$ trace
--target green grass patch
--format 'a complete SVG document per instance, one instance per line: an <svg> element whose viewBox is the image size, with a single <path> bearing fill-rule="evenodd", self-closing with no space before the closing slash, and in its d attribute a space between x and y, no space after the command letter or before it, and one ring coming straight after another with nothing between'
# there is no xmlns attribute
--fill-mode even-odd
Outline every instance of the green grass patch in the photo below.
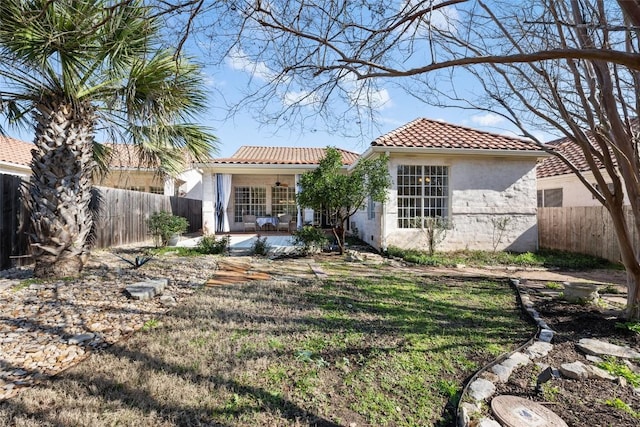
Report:
<svg viewBox="0 0 640 427"><path fill-rule="evenodd" d="M437 252L430 257L426 251L389 247L388 255L401 258L408 262L416 263L421 265L451 267L462 264L472 266L498 265L528 267L551 267L569 269L621 268L604 259L588 255L552 250L541 250L535 253L529 252L523 253L480 251L473 251L469 250L449 252Z"/></svg>
<svg viewBox="0 0 640 427"><path fill-rule="evenodd" d="M347 264L337 259L321 264L329 279L309 279L306 272L295 278L284 261L276 266L284 275L277 280L207 288L181 300L181 304L160 317L146 322L143 329L154 332L134 334L130 339L96 354L50 385L60 392L43 399L51 404L51 421L63 425L92 425L97 420L108 425L191 425L266 426L330 425L387 426L450 426L454 416L451 411L458 399L464 380L489 361L526 341L535 330L521 318L514 293L507 281L459 277L434 277L385 265L372 268L357 263ZM24 402L36 402L28 414L38 414L40 398L31 397ZM275 265L258 259L261 268ZM16 424L30 424L15 417Z"/></svg>

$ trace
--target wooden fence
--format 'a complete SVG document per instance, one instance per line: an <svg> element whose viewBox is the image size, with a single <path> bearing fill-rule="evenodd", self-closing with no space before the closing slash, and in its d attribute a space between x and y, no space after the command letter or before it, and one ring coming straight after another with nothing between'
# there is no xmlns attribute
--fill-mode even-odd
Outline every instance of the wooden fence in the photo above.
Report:
<svg viewBox="0 0 640 427"><path fill-rule="evenodd" d="M540 248L556 249L592 255L604 258L614 262L621 261L619 246L608 211L601 206L583 207L537 208L539 244ZM628 206L624 206L624 213L627 221L631 226L633 243L636 248L640 247L640 239L633 225L632 209Z"/></svg>
<svg viewBox="0 0 640 427"><path fill-rule="evenodd" d="M100 248L143 242L150 239L146 222L152 214L162 210L187 218L189 225L188 232L196 232L202 229L202 200L174 197L134 191L101 187L96 187L94 202L98 208L98 214L93 235L94 242L93 247ZM26 230L20 230L20 217L28 225L28 214L21 197L20 188L22 180L18 177L0 174L0 245L0 269L8 268L17 263L16 258L30 254Z"/></svg>

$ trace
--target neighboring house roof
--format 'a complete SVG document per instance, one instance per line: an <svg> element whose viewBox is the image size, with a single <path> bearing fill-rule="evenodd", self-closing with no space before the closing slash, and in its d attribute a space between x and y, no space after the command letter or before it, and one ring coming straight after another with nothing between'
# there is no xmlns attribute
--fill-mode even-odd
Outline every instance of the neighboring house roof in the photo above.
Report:
<svg viewBox="0 0 640 427"><path fill-rule="evenodd" d="M544 151L533 142L517 138L483 131L439 121L422 118L418 118L376 139L371 143L372 147L424 148L431 149L493 150L518 151Z"/></svg>
<svg viewBox="0 0 640 427"><path fill-rule="evenodd" d="M35 148L34 144L19 140L9 137L0 135L0 162L4 162L29 167L32 157L31 150Z"/></svg>
<svg viewBox="0 0 640 427"><path fill-rule="evenodd" d="M562 138L548 142L546 146L551 146L554 151L561 152L579 171L583 172L591 170L582 149L580 145L568 138ZM539 164L537 168L537 178L544 178L562 175L572 174L573 172L566 163L556 156L551 156ZM587 136L595 146L595 140L592 140L591 132L587 132ZM604 167L598 159L594 159L599 168ZM616 163L616 159L612 156L614 163Z"/></svg>
<svg viewBox="0 0 640 427"><path fill-rule="evenodd" d="M156 167L154 162L152 163L145 159L141 159L139 150L137 146L129 144L115 143L105 143L104 146L108 147L111 151L109 162L108 161L109 167L115 168L132 169L152 169Z"/></svg>
<svg viewBox="0 0 640 427"><path fill-rule="evenodd" d="M223 158L213 159L211 163L218 164L236 164L259 165L313 165L317 164L326 156L326 148L284 147L242 146L230 158ZM356 153L337 148L341 154L344 165L349 165L355 162L360 156Z"/></svg>

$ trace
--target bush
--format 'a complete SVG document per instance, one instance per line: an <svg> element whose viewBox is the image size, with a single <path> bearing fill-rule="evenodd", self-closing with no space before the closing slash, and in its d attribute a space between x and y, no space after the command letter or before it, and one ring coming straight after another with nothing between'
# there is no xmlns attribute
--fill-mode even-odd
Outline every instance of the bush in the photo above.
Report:
<svg viewBox="0 0 640 427"><path fill-rule="evenodd" d="M263 237L262 239L260 235L257 235L256 240L252 245L252 249L254 254L256 255L265 256L268 254L270 247L267 243L267 237Z"/></svg>
<svg viewBox="0 0 640 427"><path fill-rule="evenodd" d="M223 254L228 250L230 237L228 236L224 236L218 239L213 235L204 235L201 239L196 248L200 253L207 254Z"/></svg>
<svg viewBox="0 0 640 427"><path fill-rule="evenodd" d="M306 255L314 251L320 251L329 241L323 230L312 226L305 226L298 230L297 230L292 233L294 245L301 246L302 254Z"/></svg>
<svg viewBox="0 0 640 427"><path fill-rule="evenodd" d="M152 214L148 221L148 225L150 232L154 239L156 246L167 246L168 242L174 235L185 233L189 225L185 217L176 216L166 211L161 211Z"/></svg>

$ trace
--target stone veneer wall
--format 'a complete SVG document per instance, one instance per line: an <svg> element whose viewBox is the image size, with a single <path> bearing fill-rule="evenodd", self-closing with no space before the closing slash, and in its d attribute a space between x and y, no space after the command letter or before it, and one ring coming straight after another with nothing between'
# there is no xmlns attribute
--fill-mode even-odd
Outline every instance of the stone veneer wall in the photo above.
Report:
<svg viewBox="0 0 640 427"><path fill-rule="evenodd" d="M367 220L366 211L361 211L356 219L359 232L364 241L379 249L391 246L406 248L426 248L422 231L397 228L396 170L398 165L442 165L449 166L450 192L450 218L453 222L453 229L448 231L445 241L438 246L438 250L449 251L462 249L483 250L492 250L494 243L494 232L493 219L508 218L508 224L497 250L507 249L520 252L537 250L537 239L536 162L535 158L523 158L478 156L472 157L391 157L389 168L393 183L389 198L384 207L379 206L380 215L373 221ZM385 224L379 223L379 219L383 220Z"/></svg>

